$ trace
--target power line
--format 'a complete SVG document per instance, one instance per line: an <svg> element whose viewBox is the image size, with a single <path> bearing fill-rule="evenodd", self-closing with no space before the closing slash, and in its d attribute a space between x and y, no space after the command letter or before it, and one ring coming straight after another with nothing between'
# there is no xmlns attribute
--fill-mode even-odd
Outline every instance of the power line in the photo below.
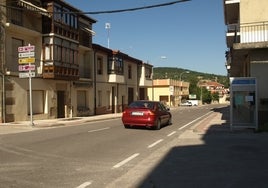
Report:
<svg viewBox="0 0 268 188"><path fill-rule="evenodd" d="M146 6L133 8L126 9L110 10L102 11L98 11L90 12L92 11L86 12L53 12L48 12L46 13L55 14L93 14L107 14L116 13L125 12L136 11L146 9L156 8L161 7L168 6L172 5L189 1L192 1L190 0L178 0L176 1L170 2L159 4ZM0 5L1 6L9 8L18 9L22 9L24 8L13 7L1 4ZM40 12L38 11L32 10L28 10L34 12Z"/></svg>
<svg viewBox="0 0 268 188"><path fill-rule="evenodd" d="M126 9L112 10L104 11L88 12L83 12L83 14L97 14L114 13L124 12L135 11L145 9L157 8L158 7L169 6L175 4L184 2L189 1L191 0L178 0L176 1L165 3L159 4L146 6L133 8Z"/></svg>

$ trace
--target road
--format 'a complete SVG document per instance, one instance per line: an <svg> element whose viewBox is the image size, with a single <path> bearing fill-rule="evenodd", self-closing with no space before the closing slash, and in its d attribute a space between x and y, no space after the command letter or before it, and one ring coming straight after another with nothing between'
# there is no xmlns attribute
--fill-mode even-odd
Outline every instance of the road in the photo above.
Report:
<svg viewBox="0 0 268 188"><path fill-rule="evenodd" d="M159 149L166 147L173 147L168 144L178 138L181 133L199 120L208 115L211 111L212 106L204 106L200 107L183 107L172 110L173 118L173 124L165 127L159 130L137 129L125 129L122 124L120 119L106 120L96 122L92 122L74 126L61 127L8 135L0 135L0 184L2 188L9 187L31 188L40 187L46 187L83 188L108 187L115 181L127 173L142 161L144 163L151 156L155 154L155 161L159 160L163 154L159 153ZM150 164L154 161L147 162Z"/></svg>

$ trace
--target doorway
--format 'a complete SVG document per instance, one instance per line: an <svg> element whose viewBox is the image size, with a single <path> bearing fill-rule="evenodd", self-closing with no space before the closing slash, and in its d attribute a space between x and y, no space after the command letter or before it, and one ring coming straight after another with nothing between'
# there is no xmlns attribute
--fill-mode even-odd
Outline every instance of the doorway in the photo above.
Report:
<svg viewBox="0 0 268 188"><path fill-rule="evenodd" d="M65 91L57 91L57 118L64 118L65 116L65 107L64 109L65 105Z"/></svg>

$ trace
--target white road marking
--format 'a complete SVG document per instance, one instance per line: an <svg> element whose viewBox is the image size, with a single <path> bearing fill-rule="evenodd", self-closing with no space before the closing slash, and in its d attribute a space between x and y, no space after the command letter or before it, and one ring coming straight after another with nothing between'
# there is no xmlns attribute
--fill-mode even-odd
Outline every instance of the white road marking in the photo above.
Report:
<svg viewBox="0 0 268 188"><path fill-rule="evenodd" d="M89 131L88 132L90 133L104 130L110 129L110 127L106 127L106 128L97 129Z"/></svg>
<svg viewBox="0 0 268 188"><path fill-rule="evenodd" d="M138 153L136 153L131 156L120 162L113 166L113 168L118 168L122 166L128 162L135 158L139 155L141 154Z"/></svg>
<svg viewBox="0 0 268 188"><path fill-rule="evenodd" d="M205 116L207 116L209 114L214 113L211 111L207 113L202 116L201 116L198 118L186 124L178 129L179 130L181 130L188 126L197 121Z"/></svg>
<svg viewBox="0 0 268 188"><path fill-rule="evenodd" d="M148 146L148 148L151 148L163 141L163 139L161 139Z"/></svg>
<svg viewBox="0 0 268 188"><path fill-rule="evenodd" d="M84 182L84 183L80 185L77 187L75 188L85 188L93 183L91 182Z"/></svg>
<svg viewBox="0 0 268 188"><path fill-rule="evenodd" d="M177 132L175 131L172 132L166 136L169 136L167 137L171 136Z"/></svg>

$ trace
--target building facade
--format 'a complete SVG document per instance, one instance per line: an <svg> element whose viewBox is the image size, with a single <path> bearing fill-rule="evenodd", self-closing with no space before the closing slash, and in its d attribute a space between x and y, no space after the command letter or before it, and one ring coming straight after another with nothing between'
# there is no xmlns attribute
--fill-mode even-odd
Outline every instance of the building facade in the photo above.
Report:
<svg viewBox="0 0 268 188"><path fill-rule="evenodd" d="M98 45L91 44L94 33L92 26L97 21L83 14L79 14L80 10L61 0L18 0L14 1L5 1L3 6L0 7L1 27L1 36L0 40L1 48L1 72L1 122L8 122L28 120L31 112L35 119L41 119L62 118L120 112L128 103L141 97L146 97L148 85L152 84L151 76L145 75L145 69L152 70L152 66L118 51L107 49Z"/></svg>
<svg viewBox="0 0 268 188"><path fill-rule="evenodd" d="M258 94L256 102L258 105L258 114L259 124L268 124L268 89L267 91L266 86L268 79L267 71L268 69L268 8L267 0L223 0L224 4L224 13L225 23L227 27L226 40L228 51L226 51L226 67L230 77L255 77L257 81Z"/></svg>
<svg viewBox="0 0 268 188"><path fill-rule="evenodd" d="M181 81L170 79L155 79L157 80L153 80L153 85L149 91L149 99L152 100L161 101L165 104L171 107L175 107L180 105L181 101L186 100L184 99L189 99L189 89L190 83L188 82Z"/></svg>
<svg viewBox="0 0 268 188"><path fill-rule="evenodd" d="M152 65L143 62L124 53L117 50L112 50L104 47L97 44L93 44L93 57L96 75L94 79L96 101L95 104L96 114L115 113L122 112L125 107L132 102L139 99L147 99L148 93L148 88L152 86Z"/></svg>

